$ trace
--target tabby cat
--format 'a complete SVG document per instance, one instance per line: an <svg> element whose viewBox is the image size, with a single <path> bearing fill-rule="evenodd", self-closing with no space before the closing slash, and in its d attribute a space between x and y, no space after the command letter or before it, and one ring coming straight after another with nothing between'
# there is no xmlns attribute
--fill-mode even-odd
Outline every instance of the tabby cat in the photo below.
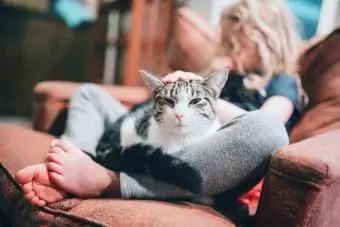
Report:
<svg viewBox="0 0 340 227"><path fill-rule="evenodd" d="M167 155L168 158L173 153L178 151L187 146L204 139L217 131L221 126L216 116L217 100L228 78L228 72L225 68L215 72L206 78L198 77L202 80L192 80L184 81L180 80L176 82L168 84L164 82L156 76L144 71L139 71L147 86L152 90L152 99L134 108L128 113L115 122L112 126L109 131L105 132L97 148L98 158L98 162L110 169L118 171L141 172L148 171L146 166L151 157L155 158L155 155ZM105 164L103 160L111 160Z"/></svg>

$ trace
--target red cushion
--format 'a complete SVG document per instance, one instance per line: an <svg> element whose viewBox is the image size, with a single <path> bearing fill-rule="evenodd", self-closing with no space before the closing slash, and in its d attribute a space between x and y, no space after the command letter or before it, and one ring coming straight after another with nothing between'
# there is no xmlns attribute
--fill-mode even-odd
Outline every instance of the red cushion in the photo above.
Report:
<svg viewBox="0 0 340 227"><path fill-rule="evenodd" d="M239 199L242 203L246 204L249 208L250 214L255 214L256 211L258 206L259 201L262 188L263 182L263 180L253 188Z"/></svg>

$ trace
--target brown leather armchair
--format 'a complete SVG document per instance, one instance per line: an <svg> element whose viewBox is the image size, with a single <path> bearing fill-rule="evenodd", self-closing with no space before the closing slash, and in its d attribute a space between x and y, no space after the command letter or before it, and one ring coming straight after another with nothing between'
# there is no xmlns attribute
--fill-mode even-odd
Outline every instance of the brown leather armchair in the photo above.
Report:
<svg viewBox="0 0 340 227"><path fill-rule="evenodd" d="M42 208L32 207L24 201L19 187L12 178L10 174L27 165L44 161L49 142L53 137L45 132L52 130L57 135L63 121L53 121L59 113L60 120L70 97L80 84L60 82L42 82L35 87L34 117L34 131L17 125L0 125L0 160L3 165L0 169L0 209L12 224L22 226L36 224L42 225L81 226L191 226L237 226L231 220L209 207L185 203L173 203L150 201L141 201L109 199L94 199L84 200L72 198ZM281 148L275 153L264 181L259 206L255 215L248 225L257 226L335 226L340 222L340 218L336 211L340 210L340 200L336 197L340 189L340 131L335 131L315 137ZM143 88L119 87L108 86L104 89L128 106L143 100L148 96L148 92Z"/></svg>

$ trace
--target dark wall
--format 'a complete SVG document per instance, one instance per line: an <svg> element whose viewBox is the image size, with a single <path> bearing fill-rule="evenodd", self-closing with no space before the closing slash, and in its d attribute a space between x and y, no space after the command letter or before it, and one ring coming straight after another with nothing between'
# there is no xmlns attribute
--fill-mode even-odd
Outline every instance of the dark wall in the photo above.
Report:
<svg viewBox="0 0 340 227"><path fill-rule="evenodd" d="M21 10L0 7L0 115L14 115L29 116L31 113L32 90L35 84L40 81L47 80L91 81L91 73L95 73L93 69L89 70L93 62L93 26L90 25L75 29L70 29L59 20L50 16L34 14ZM96 65L101 64L97 61Z"/></svg>

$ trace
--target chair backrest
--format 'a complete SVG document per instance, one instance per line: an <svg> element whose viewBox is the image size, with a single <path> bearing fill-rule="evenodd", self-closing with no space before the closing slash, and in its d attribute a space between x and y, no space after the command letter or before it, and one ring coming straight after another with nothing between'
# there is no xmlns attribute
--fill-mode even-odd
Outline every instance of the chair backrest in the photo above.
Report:
<svg viewBox="0 0 340 227"><path fill-rule="evenodd" d="M292 131L290 137L292 142L296 142L306 138L340 128L340 29L337 29L323 40L313 46L302 55L300 60L301 70L301 79L302 85L309 97L309 103L307 111Z"/></svg>

